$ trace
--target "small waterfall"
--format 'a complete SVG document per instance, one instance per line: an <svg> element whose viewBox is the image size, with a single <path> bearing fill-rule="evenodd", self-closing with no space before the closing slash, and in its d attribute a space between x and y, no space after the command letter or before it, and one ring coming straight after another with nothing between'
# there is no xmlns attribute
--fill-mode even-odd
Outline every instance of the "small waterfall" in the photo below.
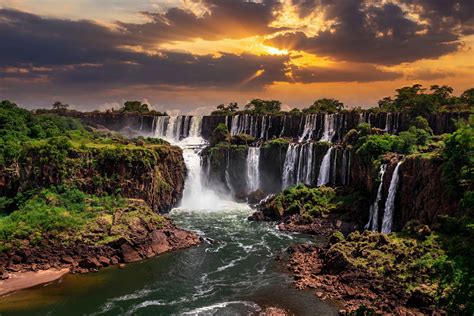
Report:
<svg viewBox="0 0 474 316"><path fill-rule="evenodd" d="M384 131L389 133L391 132L392 120L392 113L387 113L386 118L385 126Z"/></svg>
<svg viewBox="0 0 474 316"><path fill-rule="evenodd" d="M248 191L251 192L255 191L259 188L260 184L259 173L260 148L260 147L248 147L247 164L247 183Z"/></svg>
<svg viewBox="0 0 474 316"><path fill-rule="evenodd" d="M298 153L297 149L299 144L291 143L288 147L285 158L283 170L282 181L282 188L284 189L294 184L295 183L293 170L294 170L297 159L297 155Z"/></svg>
<svg viewBox="0 0 474 316"><path fill-rule="evenodd" d="M316 128L317 124L317 115L316 115L310 114L312 115L306 115L304 121L303 133L299 139L299 143L300 142L307 140L311 140L313 138L313 134Z"/></svg>
<svg viewBox="0 0 474 316"><path fill-rule="evenodd" d="M384 213L381 230L382 233L387 234L391 232L392 228L393 220L393 216L395 205L395 200L399 179L399 168L402 162L401 160L395 168L390 184L387 200L386 200Z"/></svg>
<svg viewBox="0 0 474 316"><path fill-rule="evenodd" d="M193 116L191 119L191 125L189 129L189 137L199 137L201 136L202 122L202 116Z"/></svg>
<svg viewBox="0 0 474 316"><path fill-rule="evenodd" d="M314 145L313 143L309 143L307 147L308 147L306 151L307 160L305 174L303 182L307 184L308 185L312 185L313 183L313 173L314 175L313 168L313 149Z"/></svg>
<svg viewBox="0 0 474 316"><path fill-rule="evenodd" d="M317 182L317 186L319 186L327 184L330 180L330 176L331 158L331 154L334 148L335 147L330 147L327 152L323 158L320 168L320 169Z"/></svg>
<svg viewBox="0 0 474 316"><path fill-rule="evenodd" d="M162 138L166 136L166 132L168 124L170 118L167 116L158 116L154 118L153 128L154 134L153 132L154 137L158 137Z"/></svg>
<svg viewBox="0 0 474 316"><path fill-rule="evenodd" d="M337 175L337 165L338 151L337 148L334 152L332 165L330 167L330 172L332 176L331 177L331 183L332 185L336 185ZM332 174L331 172L332 170Z"/></svg>
<svg viewBox="0 0 474 316"><path fill-rule="evenodd" d="M320 140L323 141L331 142L333 137L334 137L335 131L334 127L335 115L333 114L325 114L324 117L324 131L323 135Z"/></svg>
<svg viewBox="0 0 474 316"><path fill-rule="evenodd" d="M279 137L283 137L285 133L286 116L286 115L283 116L282 126L279 136Z"/></svg>
<svg viewBox="0 0 474 316"><path fill-rule="evenodd" d="M374 202L370 207L369 216L369 220L365 227L365 229L370 229L376 231L378 230L379 204L382 198L382 192L384 175L386 170L387 165L383 163L380 167L379 175L380 179L380 183L378 187L376 198Z"/></svg>

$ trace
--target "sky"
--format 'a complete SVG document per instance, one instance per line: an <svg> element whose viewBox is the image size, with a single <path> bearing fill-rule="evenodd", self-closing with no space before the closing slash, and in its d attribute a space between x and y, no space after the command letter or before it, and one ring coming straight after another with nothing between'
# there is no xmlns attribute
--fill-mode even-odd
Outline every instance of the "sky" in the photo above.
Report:
<svg viewBox="0 0 474 316"><path fill-rule="evenodd" d="M474 86L474 1L429 0L193 0L0 0L0 99L9 99L26 108L50 107L57 100L80 110L118 108L125 100L139 100L149 103L153 109L182 114L206 114L221 103L237 102L242 106L254 98L281 100L284 109L308 107L316 99L324 97L340 99L348 108L358 106L365 108L373 106L383 97L393 95L396 88L419 83L428 88L434 84L445 84L453 87L456 95Z"/></svg>

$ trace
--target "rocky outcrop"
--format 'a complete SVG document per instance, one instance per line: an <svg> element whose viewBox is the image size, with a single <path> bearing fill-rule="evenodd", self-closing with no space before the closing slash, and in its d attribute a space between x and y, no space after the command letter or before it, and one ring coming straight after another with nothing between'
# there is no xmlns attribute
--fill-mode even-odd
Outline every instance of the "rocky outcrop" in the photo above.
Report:
<svg viewBox="0 0 474 316"><path fill-rule="evenodd" d="M363 235L355 234L349 235L348 240L336 240L324 247L306 244L293 246L288 249L289 257L287 267L293 273L296 287L300 289L312 289L316 297L325 300L336 300L341 301L344 307L340 314L350 314L358 312L362 314L385 314L410 315L431 314L441 312L434 308L435 287L431 282L433 272L419 267L413 263L421 259L426 253L431 254L432 249L426 249L414 240L407 239L401 245L391 240L385 235L366 231ZM411 275L409 279L403 280L403 273Z"/></svg>
<svg viewBox="0 0 474 316"><path fill-rule="evenodd" d="M61 184L75 186L87 193L94 194L113 194L120 193L123 197L143 199L157 212L167 212L180 201L183 192L186 170L181 148L165 145L145 145L141 146L134 144L123 145L119 144L109 145L96 144L79 148L71 147L65 151L66 157L55 159L54 152L45 151L40 147L28 147L20 160L9 166L0 166L0 195L12 197L18 194L35 188Z"/></svg>
<svg viewBox="0 0 474 316"><path fill-rule="evenodd" d="M96 271L103 267L137 261L170 251L189 247L201 243L200 237L193 233L177 228L168 220L154 213L143 200L129 200L128 206L115 211L112 217L109 221L107 215L101 216L92 224L79 231L66 231L60 236L53 234L43 236L40 244L28 239L18 241L18 246L6 252L0 253L0 275L7 277L9 273L55 269L69 269L72 273Z"/></svg>

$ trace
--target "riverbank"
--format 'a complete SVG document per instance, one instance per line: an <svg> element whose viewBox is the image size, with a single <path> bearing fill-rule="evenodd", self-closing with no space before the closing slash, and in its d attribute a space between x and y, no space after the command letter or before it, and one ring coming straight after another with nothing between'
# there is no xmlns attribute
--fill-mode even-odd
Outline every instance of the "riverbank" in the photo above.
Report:
<svg viewBox="0 0 474 316"><path fill-rule="evenodd" d="M70 272L70 270L66 268L62 269L54 269L35 271L28 271L22 272L10 273L6 275L6 279L0 281L0 297L5 295L25 289L40 285L45 284L56 281L62 277L66 274Z"/></svg>
<svg viewBox="0 0 474 316"><path fill-rule="evenodd" d="M59 277L54 271L68 271L72 273L80 273L95 272L104 267L139 261L148 258L167 252L190 247L201 243L201 238L195 233L181 229L175 226L170 219L154 213L151 209L143 200L131 199L125 199L111 210L101 211L94 209L93 217L81 225L75 226L63 231L56 230L46 231L38 229L33 237L22 238L16 237L2 243L5 250L0 253L0 274L3 280L3 294L50 281ZM50 199L61 199L64 195L48 195ZM93 207L87 196L84 200L86 207ZM24 274L31 277L30 282L22 281ZM19 232L15 230L11 235L19 237ZM17 218L22 215L15 215Z"/></svg>

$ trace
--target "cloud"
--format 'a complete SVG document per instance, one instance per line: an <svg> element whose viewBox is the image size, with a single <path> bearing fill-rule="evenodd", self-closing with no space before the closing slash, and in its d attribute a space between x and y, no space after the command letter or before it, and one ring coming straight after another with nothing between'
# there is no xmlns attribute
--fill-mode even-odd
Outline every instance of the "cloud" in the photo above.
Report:
<svg viewBox="0 0 474 316"><path fill-rule="evenodd" d="M373 65L369 64L343 64L333 68L321 67L300 67L292 66L291 70L293 79L297 82L304 83L342 82L372 82L377 81L392 80L400 78L403 74L392 71L387 71L379 69Z"/></svg>
<svg viewBox="0 0 474 316"><path fill-rule="evenodd" d="M414 18L399 5L390 2L381 5L377 2L373 4L355 0L322 0L313 9L323 10L325 14L325 19L333 22L329 28L314 36L308 36L302 32L296 31L278 35L267 41L267 45L273 45L280 48L287 48L301 50L319 55L341 60L373 63L383 65L393 65L405 62L411 62L421 59L436 58L455 51L459 48L460 31L454 27L454 21L460 23L461 19L453 18L453 22L448 27L441 23L428 24ZM433 11L428 15L433 21L436 17L443 19L441 15ZM463 17L462 21L470 21Z"/></svg>

